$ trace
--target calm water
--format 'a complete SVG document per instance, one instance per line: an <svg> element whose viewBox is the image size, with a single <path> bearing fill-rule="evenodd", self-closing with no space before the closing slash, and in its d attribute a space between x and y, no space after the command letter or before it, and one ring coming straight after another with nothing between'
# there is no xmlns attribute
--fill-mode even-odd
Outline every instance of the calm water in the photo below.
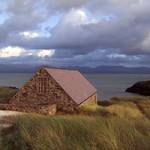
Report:
<svg viewBox="0 0 150 150"><path fill-rule="evenodd" d="M146 80L150 80L150 75L146 75L124 74L85 74L86 78L91 81L98 91L98 99L105 100L106 100L114 96L129 96L134 94L131 94L124 92L126 88L138 81ZM3 73L0 73L0 85L7 86L12 86L21 87L25 82L31 78L32 74L12 73L7 74Z"/></svg>

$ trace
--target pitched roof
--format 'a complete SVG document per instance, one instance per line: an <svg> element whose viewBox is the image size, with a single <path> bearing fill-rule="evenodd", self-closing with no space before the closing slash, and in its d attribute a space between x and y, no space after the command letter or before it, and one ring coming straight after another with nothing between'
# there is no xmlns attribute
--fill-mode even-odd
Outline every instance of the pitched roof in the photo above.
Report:
<svg viewBox="0 0 150 150"><path fill-rule="evenodd" d="M86 100L89 97L96 92L96 90L93 86L79 71L75 70L60 69L54 68L44 68L55 80L63 89L77 104L79 104Z"/></svg>

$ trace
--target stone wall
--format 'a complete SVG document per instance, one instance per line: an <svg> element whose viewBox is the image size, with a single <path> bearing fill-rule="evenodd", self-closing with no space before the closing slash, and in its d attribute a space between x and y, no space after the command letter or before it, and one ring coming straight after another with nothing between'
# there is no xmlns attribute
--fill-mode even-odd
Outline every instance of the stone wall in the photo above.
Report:
<svg viewBox="0 0 150 150"><path fill-rule="evenodd" d="M39 107L38 108L37 110L36 108L37 112L38 113L45 114L52 115L56 114L57 110L57 105L55 104L51 105L45 105L47 106L42 105Z"/></svg>
<svg viewBox="0 0 150 150"><path fill-rule="evenodd" d="M10 101L10 105L11 104L15 106L28 106L28 105L36 107L41 106L48 106L54 104L58 105L57 106L57 109L61 111L73 111L76 107L77 106L76 104L65 92L57 83L47 72L46 70L42 69L40 69L33 77L32 79L28 81ZM47 85L43 87L43 84L45 84Z"/></svg>
<svg viewBox="0 0 150 150"><path fill-rule="evenodd" d="M97 104L97 94L96 93L94 94L87 99L82 103L81 102L81 106L86 105L90 105Z"/></svg>

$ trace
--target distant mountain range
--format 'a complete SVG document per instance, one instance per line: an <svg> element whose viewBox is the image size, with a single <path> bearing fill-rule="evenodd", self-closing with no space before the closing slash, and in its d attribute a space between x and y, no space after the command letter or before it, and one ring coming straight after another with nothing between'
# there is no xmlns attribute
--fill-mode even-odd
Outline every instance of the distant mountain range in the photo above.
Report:
<svg viewBox="0 0 150 150"><path fill-rule="evenodd" d="M83 73L112 73L116 74L114 73L131 74L150 74L150 68L146 67L132 67L116 66L99 66L95 68L87 67L82 67L77 66L73 67L66 67L64 68L72 69L76 69L82 72ZM0 73L32 73L36 71L39 67L40 67L42 66L34 65L25 65L17 64L17 65L0 64ZM60 67L63 68L65 67Z"/></svg>
<svg viewBox="0 0 150 150"><path fill-rule="evenodd" d="M132 67L116 66L99 66L95 68L83 67L74 67L77 69L81 71L81 72L88 73L110 73L114 74L112 73L116 74L114 73L127 74L150 74L150 68L146 67Z"/></svg>

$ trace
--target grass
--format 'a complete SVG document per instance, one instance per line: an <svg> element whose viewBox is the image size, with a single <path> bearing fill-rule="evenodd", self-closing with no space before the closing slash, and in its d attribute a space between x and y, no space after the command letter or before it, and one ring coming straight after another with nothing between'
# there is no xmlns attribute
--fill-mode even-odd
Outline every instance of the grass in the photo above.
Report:
<svg viewBox="0 0 150 150"><path fill-rule="evenodd" d="M38 115L32 115L31 114L17 118L15 123L13 129L11 129L11 134L3 130L3 139L2 144L3 150L19 149L20 150L61 150L59 149L66 150L139 150L143 149L145 150L149 150L150 144L150 121L147 119L136 120L131 120L120 118L115 117L111 118L98 117L94 116L83 116L77 115L59 116L49 117Z"/></svg>
<svg viewBox="0 0 150 150"><path fill-rule="evenodd" d="M119 104L123 103L121 104L126 104L130 103L131 104L135 104L138 109L139 110L148 118L150 119L150 97L146 97L142 96L144 97L138 96L134 96L136 97L119 97L121 98L117 97L111 99L111 100L113 104Z"/></svg>
<svg viewBox="0 0 150 150"><path fill-rule="evenodd" d="M138 102L137 104L139 107L148 118L150 119L150 101L140 101L142 102Z"/></svg>
<svg viewBox="0 0 150 150"><path fill-rule="evenodd" d="M10 97L11 99L13 95L14 96L18 90L17 88L9 87L0 87L0 103L8 103L10 99Z"/></svg>
<svg viewBox="0 0 150 150"><path fill-rule="evenodd" d="M65 115L45 116L34 114L28 114L21 116L15 117L14 124L11 128L2 130L0 132L0 149L5 150L61 150L59 149L66 150L150 150L150 121L149 117L150 111L150 97L128 97L124 98L122 97L118 98L116 97L107 102L101 102L97 105L84 106L80 107L76 114L70 115Z"/></svg>
<svg viewBox="0 0 150 150"><path fill-rule="evenodd" d="M115 97L110 100L111 101L103 102L98 102L98 105L90 105L80 107L79 110L80 114L93 115L103 116L107 117L114 116L121 118L130 118L130 119L134 118L138 118L138 119L146 117L150 119L150 98L148 97Z"/></svg>

